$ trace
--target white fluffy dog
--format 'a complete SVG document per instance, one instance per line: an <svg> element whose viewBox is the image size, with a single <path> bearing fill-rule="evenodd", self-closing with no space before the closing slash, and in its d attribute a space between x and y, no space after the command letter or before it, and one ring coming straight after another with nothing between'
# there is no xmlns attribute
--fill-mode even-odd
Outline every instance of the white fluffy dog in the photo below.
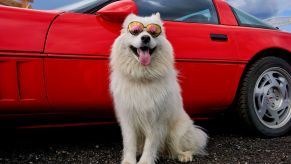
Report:
<svg viewBox="0 0 291 164"><path fill-rule="evenodd" d="M193 154L203 154L208 139L207 135L199 128L193 124L193 122L183 109L182 99L180 91L180 87L177 81L177 75L174 64L174 59L172 46L166 38L165 33L159 13L148 17L139 17L132 14L127 17L123 24L123 28L120 35L114 42L112 49L110 67L111 65L111 81L110 86L113 96L116 114L122 130L123 142L123 155L122 164L137 164L136 156L141 154L138 164L153 164L157 158L158 153L175 158L182 162L192 161Z"/></svg>

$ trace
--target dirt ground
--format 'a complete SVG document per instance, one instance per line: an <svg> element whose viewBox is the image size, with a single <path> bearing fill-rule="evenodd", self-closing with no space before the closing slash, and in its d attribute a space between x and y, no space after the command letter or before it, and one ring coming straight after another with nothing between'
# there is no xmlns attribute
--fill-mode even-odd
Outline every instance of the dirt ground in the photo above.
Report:
<svg viewBox="0 0 291 164"><path fill-rule="evenodd" d="M0 163L27 163L31 164L36 163L79 163L116 164L120 162L122 147L122 140L120 134L120 128L116 125L101 125L103 126L50 129L32 129L10 130L1 130L0 141ZM256 163L282 163L291 164L291 132L284 137L269 139L265 139L251 133L247 133L237 126L222 119L215 119L217 120L199 122L197 123L207 129L210 136L209 144L207 148L209 155L205 156L195 157L193 163ZM179 163L168 159L161 159L156 163L167 164Z"/></svg>

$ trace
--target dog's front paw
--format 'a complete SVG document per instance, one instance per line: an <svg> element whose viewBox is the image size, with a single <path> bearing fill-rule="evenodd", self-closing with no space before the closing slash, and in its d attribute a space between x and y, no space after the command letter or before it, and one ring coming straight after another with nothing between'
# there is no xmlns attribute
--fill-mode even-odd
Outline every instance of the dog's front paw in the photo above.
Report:
<svg viewBox="0 0 291 164"><path fill-rule="evenodd" d="M182 153L178 155L178 160L181 162L190 162L194 159L193 158L192 152L188 151L184 152L182 152Z"/></svg>
<svg viewBox="0 0 291 164"><path fill-rule="evenodd" d="M121 163L122 164L136 164L136 160L133 158L124 158Z"/></svg>
<svg viewBox="0 0 291 164"><path fill-rule="evenodd" d="M136 164L155 164L154 160L141 160Z"/></svg>
<svg viewBox="0 0 291 164"><path fill-rule="evenodd" d="M141 161L136 164L152 164L152 163L144 161Z"/></svg>
<svg viewBox="0 0 291 164"><path fill-rule="evenodd" d="M121 164L136 164L137 162L136 161L136 157L130 154L127 154L123 156L123 160L122 160Z"/></svg>
<svg viewBox="0 0 291 164"><path fill-rule="evenodd" d="M120 163L123 164L136 164L136 162L125 160L124 160Z"/></svg>

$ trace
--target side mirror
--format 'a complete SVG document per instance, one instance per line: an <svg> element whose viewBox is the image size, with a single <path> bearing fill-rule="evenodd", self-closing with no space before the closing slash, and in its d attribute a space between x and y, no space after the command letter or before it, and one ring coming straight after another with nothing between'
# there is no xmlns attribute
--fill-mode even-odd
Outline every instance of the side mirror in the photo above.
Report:
<svg viewBox="0 0 291 164"><path fill-rule="evenodd" d="M96 14L101 16L104 19L108 21L117 22L123 22L126 17L130 14L132 13L137 14L137 8L135 2L132 0L123 0L115 2L114 2L100 9Z"/></svg>

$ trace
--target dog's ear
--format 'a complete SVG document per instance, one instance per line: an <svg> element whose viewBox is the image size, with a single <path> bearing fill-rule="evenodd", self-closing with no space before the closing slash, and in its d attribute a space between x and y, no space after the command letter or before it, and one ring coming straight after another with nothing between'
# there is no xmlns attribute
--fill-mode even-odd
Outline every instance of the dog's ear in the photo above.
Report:
<svg viewBox="0 0 291 164"><path fill-rule="evenodd" d="M153 13L151 17L155 20L155 23L159 24L162 28L162 33L164 33L163 21L159 12L158 12L154 14Z"/></svg>
<svg viewBox="0 0 291 164"><path fill-rule="evenodd" d="M135 18L138 16L132 13L130 14L125 18L124 23L125 25L125 23L129 23L130 21L135 19Z"/></svg>
<svg viewBox="0 0 291 164"><path fill-rule="evenodd" d="M132 19L138 16L133 13L132 13L128 15L125 20L128 19Z"/></svg>
<svg viewBox="0 0 291 164"><path fill-rule="evenodd" d="M151 17L158 21L161 21L161 17L159 12L156 13L151 15Z"/></svg>
<svg viewBox="0 0 291 164"><path fill-rule="evenodd" d="M161 19L160 13L158 12L154 15L159 19Z"/></svg>
<svg viewBox="0 0 291 164"><path fill-rule="evenodd" d="M162 21L161 16L159 12L158 12L154 14L153 13L151 17L156 20L159 24L162 24Z"/></svg>
<svg viewBox="0 0 291 164"><path fill-rule="evenodd" d="M123 27L122 25L123 29L127 29L128 24L138 16L132 13L128 15L125 19L123 23Z"/></svg>

